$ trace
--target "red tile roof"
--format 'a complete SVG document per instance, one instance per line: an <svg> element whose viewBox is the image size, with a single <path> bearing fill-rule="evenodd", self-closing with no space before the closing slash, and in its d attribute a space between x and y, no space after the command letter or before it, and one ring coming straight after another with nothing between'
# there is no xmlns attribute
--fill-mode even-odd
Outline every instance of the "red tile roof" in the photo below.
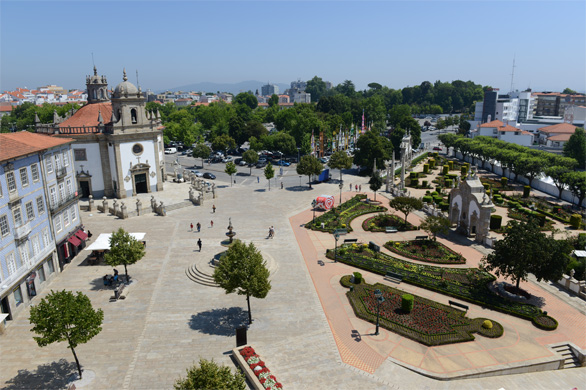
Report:
<svg viewBox="0 0 586 390"><path fill-rule="evenodd" d="M572 134L575 132L576 126L569 123L562 123L558 124L544 127L538 129L539 131L540 132L548 134L553 133L565 133Z"/></svg>
<svg viewBox="0 0 586 390"><path fill-rule="evenodd" d="M500 127L504 126L504 123L502 121L498 120L493 120L493 121L483 124L482 124L478 127L482 127L484 128L488 127L489 128Z"/></svg>
<svg viewBox="0 0 586 390"><path fill-rule="evenodd" d="M568 141L572 135L573 134L565 133L561 133L548 137L547 139L550 141Z"/></svg>
<svg viewBox="0 0 586 390"><path fill-rule="evenodd" d="M0 105L0 112L11 112L13 108L12 105Z"/></svg>
<svg viewBox="0 0 586 390"><path fill-rule="evenodd" d="M112 112L112 106L111 102L99 103L87 104L79 109L74 115L60 124L59 127L81 127L85 125L87 127L93 127L98 126L99 122L98 121L99 113L101 113L104 124L110 123Z"/></svg>
<svg viewBox="0 0 586 390"><path fill-rule="evenodd" d="M4 161L29 154L38 152L61 145L68 144L74 142L75 140L71 138L52 137L47 135L33 133L26 131L20 131L22 132L8 133L4 133L0 134L0 161Z"/></svg>

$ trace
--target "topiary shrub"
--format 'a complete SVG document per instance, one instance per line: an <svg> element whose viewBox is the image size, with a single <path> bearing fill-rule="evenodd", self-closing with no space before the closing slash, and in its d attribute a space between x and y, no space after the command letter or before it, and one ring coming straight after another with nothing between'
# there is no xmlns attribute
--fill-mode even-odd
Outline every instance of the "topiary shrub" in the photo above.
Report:
<svg viewBox="0 0 586 390"><path fill-rule="evenodd" d="M440 196L435 196L434 198L433 196L434 202L435 203L439 205L443 200L444 199Z"/></svg>
<svg viewBox="0 0 586 390"><path fill-rule="evenodd" d="M430 170L431 168L432 170L435 166L435 162L437 162L433 159L430 159L428 162Z"/></svg>
<svg viewBox="0 0 586 390"><path fill-rule="evenodd" d="M418 177L418 173L416 172L410 172L409 177L411 179L419 178Z"/></svg>
<svg viewBox="0 0 586 390"><path fill-rule="evenodd" d="M446 202L440 202L439 205L441 211L448 211L449 209L449 204Z"/></svg>
<svg viewBox="0 0 586 390"><path fill-rule="evenodd" d="M454 161L453 163L453 161L448 161L449 170L453 170Z"/></svg>
<svg viewBox="0 0 586 390"><path fill-rule="evenodd" d="M523 198L528 198L530 196L530 192L531 188L529 185L525 185L523 188Z"/></svg>
<svg viewBox="0 0 586 390"><path fill-rule="evenodd" d="M502 186L505 187L507 186L508 179L505 177L501 177L500 181Z"/></svg>
<svg viewBox="0 0 586 390"><path fill-rule="evenodd" d="M572 214L570 218L570 226L571 226L576 229L579 229L581 224L581 219L582 219L580 214Z"/></svg>
<svg viewBox="0 0 586 390"><path fill-rule="evenodd" d="M354 280L353 284L361 284L362 280L362 276L360 272L353 272Z"/></svg>
<svg viewBox="0 0 586 390"><path fill-rule="evenodd" d="M461 174L462 176L466 176L467 174L467 166L463 165L461 168Z"/></svg>
<svg viewBox="0 0 586 390"><path fill-rule="evenodd" d="M449 166L448 165L444 165L443 168L442 174L444 175L448 174L449 170Z"/></svg>
<svg viewBox="0 0 586 390"><path fill-rule="evenodd" d="M493 230L500 229L502 224L502 216L494 214L492 214L490 218L490 229Z"/></svg>
<svg viewBox="0 0 586 390"><path fill-rule="evenodd" d="M436 187L436 191L440 192L442 189L443 188L442 185L437 185Z"/></svg>
<svg viewBox="0 0 586 390"><path fill-rule="evenodd" d="M485 191L489 191L490 189L490 184L488 183L483 183L483 187L485 188Z"/></svg>
<svg viewBox="0 0 586 390"><path fill-rule="evenodd" d="M543 316L534 317L532 320L533 324L537 327L544 330L554 330L557 328L558 324L557 320L547 315L541 315Z"/></svg>
<svg viewBox="0 0 586 390"><path fill-rule="evenodd" d="M431 203L433 200L432 196L427 196L427 195L423 197L422 200L425 203Z"/></svg>
<svg viewBox="0 0 586 390"><path fill-rule="evenodd" d="M493 199L494 203L498 204L502 204L503 202L502 196L499 194L495 194L494 196L493 194Z"/></svg>
<svg viewBox="0 0 586 390"><path fill-rule="evenodd" d="M419 183L418 179L416 178L411 178L410 181L410 185L413 187L417 187Z"/></svg>
<svg viewBox="0 0 586 390"><path fill-rule="evenodd" d="M414 299L413 295L409 294L403 294L402 297L402 303L401 307L404 312L409 313L411 312L414 306Z"/></svg>
<svg viewBox="0 0 586 390"><path fill-rule="evenodd" d="M428 186L428 181L426 180L422 180L422 188L427 188Z"/></svg>
<svg viewBox="0 0 586 390"><path fill-rule="evenodd" d="M493 325L491 321L489 320L485 320L484 322L483 320L482 326L483 328L488 329L492 329Z"/></svg>
<svg viewBox="0 0 586 390"><path fill-rule="evenodd" d="M493 194L499 194L499 190L495 188L494 190L493 188Z"/></svg>
<svg viewBox="0 0 586 390"><path fill-rule="evenodd" d="M429 163L428 165L427 163L423 165L423 173L427 174L429 171Z"/></svg>
<svg viewBox="0 0 586 390"><path fill-rule="evenodd" d="M448 188L452 188L453 183L452 179L447 179L443 182L445 183L445 187Z"/></svg>
<svg viewBox="0 0 586 390"><path fill-rule="evenodd" d="M439 195L439 192L435 191L433 191L432 193L431 191L431 196L434 197Z"/></svg>

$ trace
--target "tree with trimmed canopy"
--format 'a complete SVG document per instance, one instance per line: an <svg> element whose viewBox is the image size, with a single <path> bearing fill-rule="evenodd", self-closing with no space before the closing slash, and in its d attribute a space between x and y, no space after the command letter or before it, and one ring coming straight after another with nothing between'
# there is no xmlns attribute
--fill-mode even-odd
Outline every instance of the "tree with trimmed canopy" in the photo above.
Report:
<svg viewBox="0 0 586 390"><path fill-rule="evenodd" d="M408 214L415 210L420 210L423 206L423 202L419 199L411 197L404 196L401 196L390 199L389 206L405 214L405 224L407 224L407 220Z"/></svg>

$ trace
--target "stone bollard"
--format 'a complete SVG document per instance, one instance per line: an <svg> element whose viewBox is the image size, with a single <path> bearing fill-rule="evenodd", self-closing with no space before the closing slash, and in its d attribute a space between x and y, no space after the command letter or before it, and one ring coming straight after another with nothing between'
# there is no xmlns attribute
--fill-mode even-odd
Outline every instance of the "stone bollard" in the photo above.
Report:
<svg viewBox="0 0 586 390"><path fill-rule="evenodd" d="M160 201L160 205L159 208L160 210L159 215L164 216L166 216L166 212L163 201Z"/></svg>
<svg viewBox="0 0 586 390"><path fill-rule="evenodd" d="M137 198L136 204L137 216L140 216L141 211L142 207L142 203L139 198L138 200Z"/></svg>
<svg viewBox="0 0 586 390"><path fill-rule="evenodd" d="M120 214L120 218L125 219L127 219L128 218L127 207L124 202L121 202Z"/></svg>
<svg viewBox="0 0 586 390"><path fill-rule="evenodd" d="M113 215L117 216L118 212L118 206L117 201L115 198L113 201Z"/></svg>
<svg viewBox="0 0 586 390"><path fill-rule="evenodd" d="M103 199L102 204L103 202L103 213L107 213L109 208L108 202L106 197L104 195Z"/></svg>
<svg viewBox="0 0 586 390"><path fill-rule="evenodd" d="M88 211L92 211L94 207L94 202L93 195L89 195L89 200Z"/></svg>
<svg viewBox="0 0 586 390"><path fill-rule="evenodd" d="M151 194L151 201L150 199L151 204L152 212L155 213L157 212L156 205L156 201L153 194L152 196Z"/></svg>

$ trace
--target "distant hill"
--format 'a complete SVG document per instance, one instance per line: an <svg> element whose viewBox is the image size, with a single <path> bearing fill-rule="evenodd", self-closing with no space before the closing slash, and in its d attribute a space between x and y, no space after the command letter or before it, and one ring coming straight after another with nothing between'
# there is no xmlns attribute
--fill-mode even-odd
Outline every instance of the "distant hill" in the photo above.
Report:
<svg viewBox="0 0 586 390"><path fill-rule="evenodd" d="M215 93L219 91L231 93L235 95L241 92L251 91L255 93L257 89L261 92L261 87L267 83L263 82L251 80L232 84L226 83L202 82L171 88L167 90L172 91L182 91L211 92ZM290 84L278 83L273 83L279 86L279 93L283 93L286 89L290 87ZM159 91L160 93L165 92L165 90Z"/></svg>

